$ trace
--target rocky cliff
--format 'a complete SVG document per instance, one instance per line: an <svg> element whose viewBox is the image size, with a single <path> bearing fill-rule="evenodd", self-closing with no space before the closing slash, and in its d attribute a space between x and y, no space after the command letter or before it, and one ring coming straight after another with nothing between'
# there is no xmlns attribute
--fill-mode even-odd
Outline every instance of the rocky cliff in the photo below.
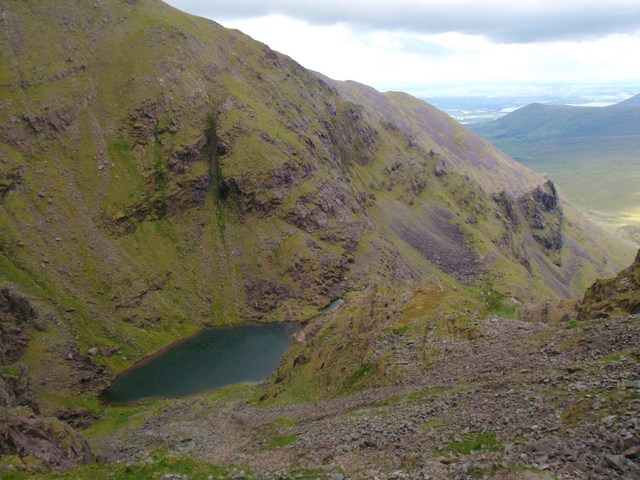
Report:
<svg viewBox="0 0 640 480"><path fill-rule="evenodd" d="M616 317L623 317L640 314L640 251L638 251L635 261L627 268L622 271L614 278L597 280L586 292L579 308L578 318L583 320L590 319Z"/></svg>
<svg viewBox="0 0 640 480"><path fill-rule="evenodd" d="M628 256L629 250L581 218L560 197L553 184L525 169L442 113L412 97L324 79L239 32L180 12L156 0L83 2L7 0L0 5L0 258L2 287L43 305L48 314L36 324L28 314L1 325L11 344L2 351L3 362L11 364L19 353L34 377L37 394L61 408L61 395L95 394L114 374L151 352L203 327L251 320L310 320L306 345L299 345L283 368L272 394L280 395L298 383L323 396L350 387L343 381L368 365L379 373L392 358L378 355L375 340L383 329L429 321L436 305L457 319L468 318L504 301L514 306L578 294L597 277L612 274ZM319 309L336 297L345 297L348 307L330 318L317 316ZM459 320L452 320L452 329L466 331Z"/></svg>
<svg viewBox="0 0 640 480"><path fill-rule="evenodd" d="M32 379L27 366L21 361L29 343L29 337L26 332L30 327L42 331L44 327L39 310L28 299L11 288L0 289L0 366L0 414L0 471L14 469L69 468L85 462L96 461L86 440L71 426L52 415L42 414L36 397ZM73 417L78 412L66 412Z"/></svg>

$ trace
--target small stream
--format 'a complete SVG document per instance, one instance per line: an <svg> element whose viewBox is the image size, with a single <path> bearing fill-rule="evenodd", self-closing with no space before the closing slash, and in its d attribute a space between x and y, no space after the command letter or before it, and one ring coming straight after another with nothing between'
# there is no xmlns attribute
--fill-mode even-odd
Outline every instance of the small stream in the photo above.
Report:
<svg viewBox="0 0 640 480"><path fill-rule="evenodd" d="M338 309L344 302L345 301L341 298L336 298L338 299L335 299L330 303L324 307L320 309L321 314L322 313L330 313Z"/></svg>
<svg viewBox="0 0 640 480"><path fill-rule="evenodd" d="M112 404L127 404L138 400L156 397L181 397L240 382L252 382L264 380L277 368L281 357L292 341L292 335L300 329L300 324L289 322L287 323L251 324L229 327L208 329L191 338L178 343L143 361L122 373L103 394L104 400Z"/></svg>

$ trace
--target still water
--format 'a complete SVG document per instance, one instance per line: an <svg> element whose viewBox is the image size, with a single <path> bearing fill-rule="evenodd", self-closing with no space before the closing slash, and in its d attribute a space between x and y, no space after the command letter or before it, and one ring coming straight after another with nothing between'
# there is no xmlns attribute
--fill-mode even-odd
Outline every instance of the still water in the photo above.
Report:
<svg viewBox="0 0 640 480"><path fill-rule="evenodd" d="M209 390L233 383L263 380L276 369L281 357L292 341L292 334L300 329L298 323L280 323L278 324L253 324L222 328L208 329L193 337L172 347L128 370L116 379L103 395L106 401L115 404L122 404L153 397L180 397Z"/></svg>

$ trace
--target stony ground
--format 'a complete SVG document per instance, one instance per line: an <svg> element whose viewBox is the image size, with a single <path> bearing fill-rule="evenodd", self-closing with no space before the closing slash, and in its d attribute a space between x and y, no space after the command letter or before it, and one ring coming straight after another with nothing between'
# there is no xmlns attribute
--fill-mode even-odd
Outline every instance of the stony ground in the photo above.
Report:
<svg viewBox="0 0 640 480"><path fill-rule="evenodd" d="M556 326L495 318L478 321L474 339L418 339L409 335L390 335L380 338L380 349L392 352L406 369L402 382L350 396L311 404L264 408L249 401L211 405L201 396L168 403L161 412L96 446L113 460L143 460L153 449L167 448L170 452L185 453L217 464L242 465L261 478L279 478L284 470L293 467L320 467L336 478L558 478L571 479L604 478L640 478L640 315L618 320L600 320ZM427 346L435 353L426 365L422 358ZM245 472L238 470L237 477L243 477Z"/></svg>

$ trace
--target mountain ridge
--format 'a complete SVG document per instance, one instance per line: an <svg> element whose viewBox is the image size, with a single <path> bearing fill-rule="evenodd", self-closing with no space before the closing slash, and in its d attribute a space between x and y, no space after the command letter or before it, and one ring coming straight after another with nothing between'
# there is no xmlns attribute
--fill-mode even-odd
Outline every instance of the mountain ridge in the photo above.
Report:
<svg viewBox="0 0 640 480"><path fill-rule="evenodd" d="M471 178L483 187L492 192L498 192L505 189L510 193L517 195L531 190L545 181L541 176L534 176L530 170L521 168L519 164L506 159L505 155L490 144L475 136L469 144L459 141L457 145L455 139L462 137L461 131L465 131L465 127L452 120L449 116L425 102L418 102L416 98L402 92L391 92L381 93L370 87L351 81L342 82L333 80L321 74L316 73L320 78L340 91L355 103L374 105L376 111L384 120L394 123L402 130L416 139L438 148L437 153L442 157L446 157L452 168ZM409 109L415 116L409 121L406 115ZM504 181L508 176L509 182Z"/></svg>
<svg viewBox="0 0 640 480"><path fill-rule="evenodd" d="M637 94L623 101L616 104L612 105L613 107L620 106L635 106L640 105L640 94Z"/></svg>
<svg viewBox="0 0 640 480"><path fill-rule="evenodd" d="M510 311L547 300L577 296L597 277L615 273L631 251L583 219L560 196L553 183L526 170L436 109L403 93L379 94L359 85L326 82L293 61L239 32L180 12L158 1L46 2L9 0L0 4L3 31L0 51L9 58L0 74L0 286L33 305L37 322L13 315L2 316L2 333L19 348L1 367L14 371L18 362L26 365L42 412L48 414L92 402L114 375L151 353L202 328L251 321L301 320L306 327L260 395L266 403L313 401L395 382L406 369L395 357L396 343L411 338L424 347L424 369L429 365L428 335L474 336L474 322L499 308ZM318 315L320 308L340 296L345 306L329 316ZM407 337L388 339L387 330L410 329ZM51 28L38 28L45 17Z"/></svg>
<svg viewBox="0 0 640 480"><path fill-rule="evenodd" d="M481 186L482 173L473 173L477 180L455 170L469 152L493 151L443 114L435 112L436 126L447 124L439 139L411 137L377 112L351 102L291 60L235 31L178 12L157 1L130 3L107 2L100 8L60 7L47 11L69 46L41 61L47 68L22 68L5 92L21 100L2 112L4 163L13 186L4 194L3 210L5 279L45 297L55 296L54 306L71 330L81 323L84 349L132 334L132 344L145 345L196 329L192 317L215 323L251 318L303 318L330 300L386 274L409 283L439 269L462 280L445 253L447 244L465 252L472 237L478 259L506 262L522 287L512 293L528 301L536 298L526 284L537 281L542 296L558 294L546 283L571 278L554 270L580 266L579 255L526 232L559 228L559 215L524 199L522 215L537 215L538 221L519 220L527 246L520 250L508 224L491 213L501 208ZM41 7L6 3L5 27L20 32ZM391 94L375 99L389 98L396 115L436 110L404 95ZM13 46L15 61L42 44L47 35L22 37L23 46ZM111 47L113 40L135 42L136 59L144 49L154 49L136 64L124 50ZM195 34L210 39L219 47L205 51ZM102 360L116 369L129 362L111 357ZM535 190L531 173L517 191ZM7 7L32 10L27 17L16 17ZM437 225L452 237L432 236L428 230ZM38 100L34 103L18 93L25 89ZM411 132L431 118L423 115L418 126L405 125ZM175 51L194 64L192 68L177 59ZM559 294L566 295L577 288L565 284ZM405 228L421 222L412 235ZM75 92L73 98L64 94L66 86ZM499 245L511 245L502 254Z"/></svg>

